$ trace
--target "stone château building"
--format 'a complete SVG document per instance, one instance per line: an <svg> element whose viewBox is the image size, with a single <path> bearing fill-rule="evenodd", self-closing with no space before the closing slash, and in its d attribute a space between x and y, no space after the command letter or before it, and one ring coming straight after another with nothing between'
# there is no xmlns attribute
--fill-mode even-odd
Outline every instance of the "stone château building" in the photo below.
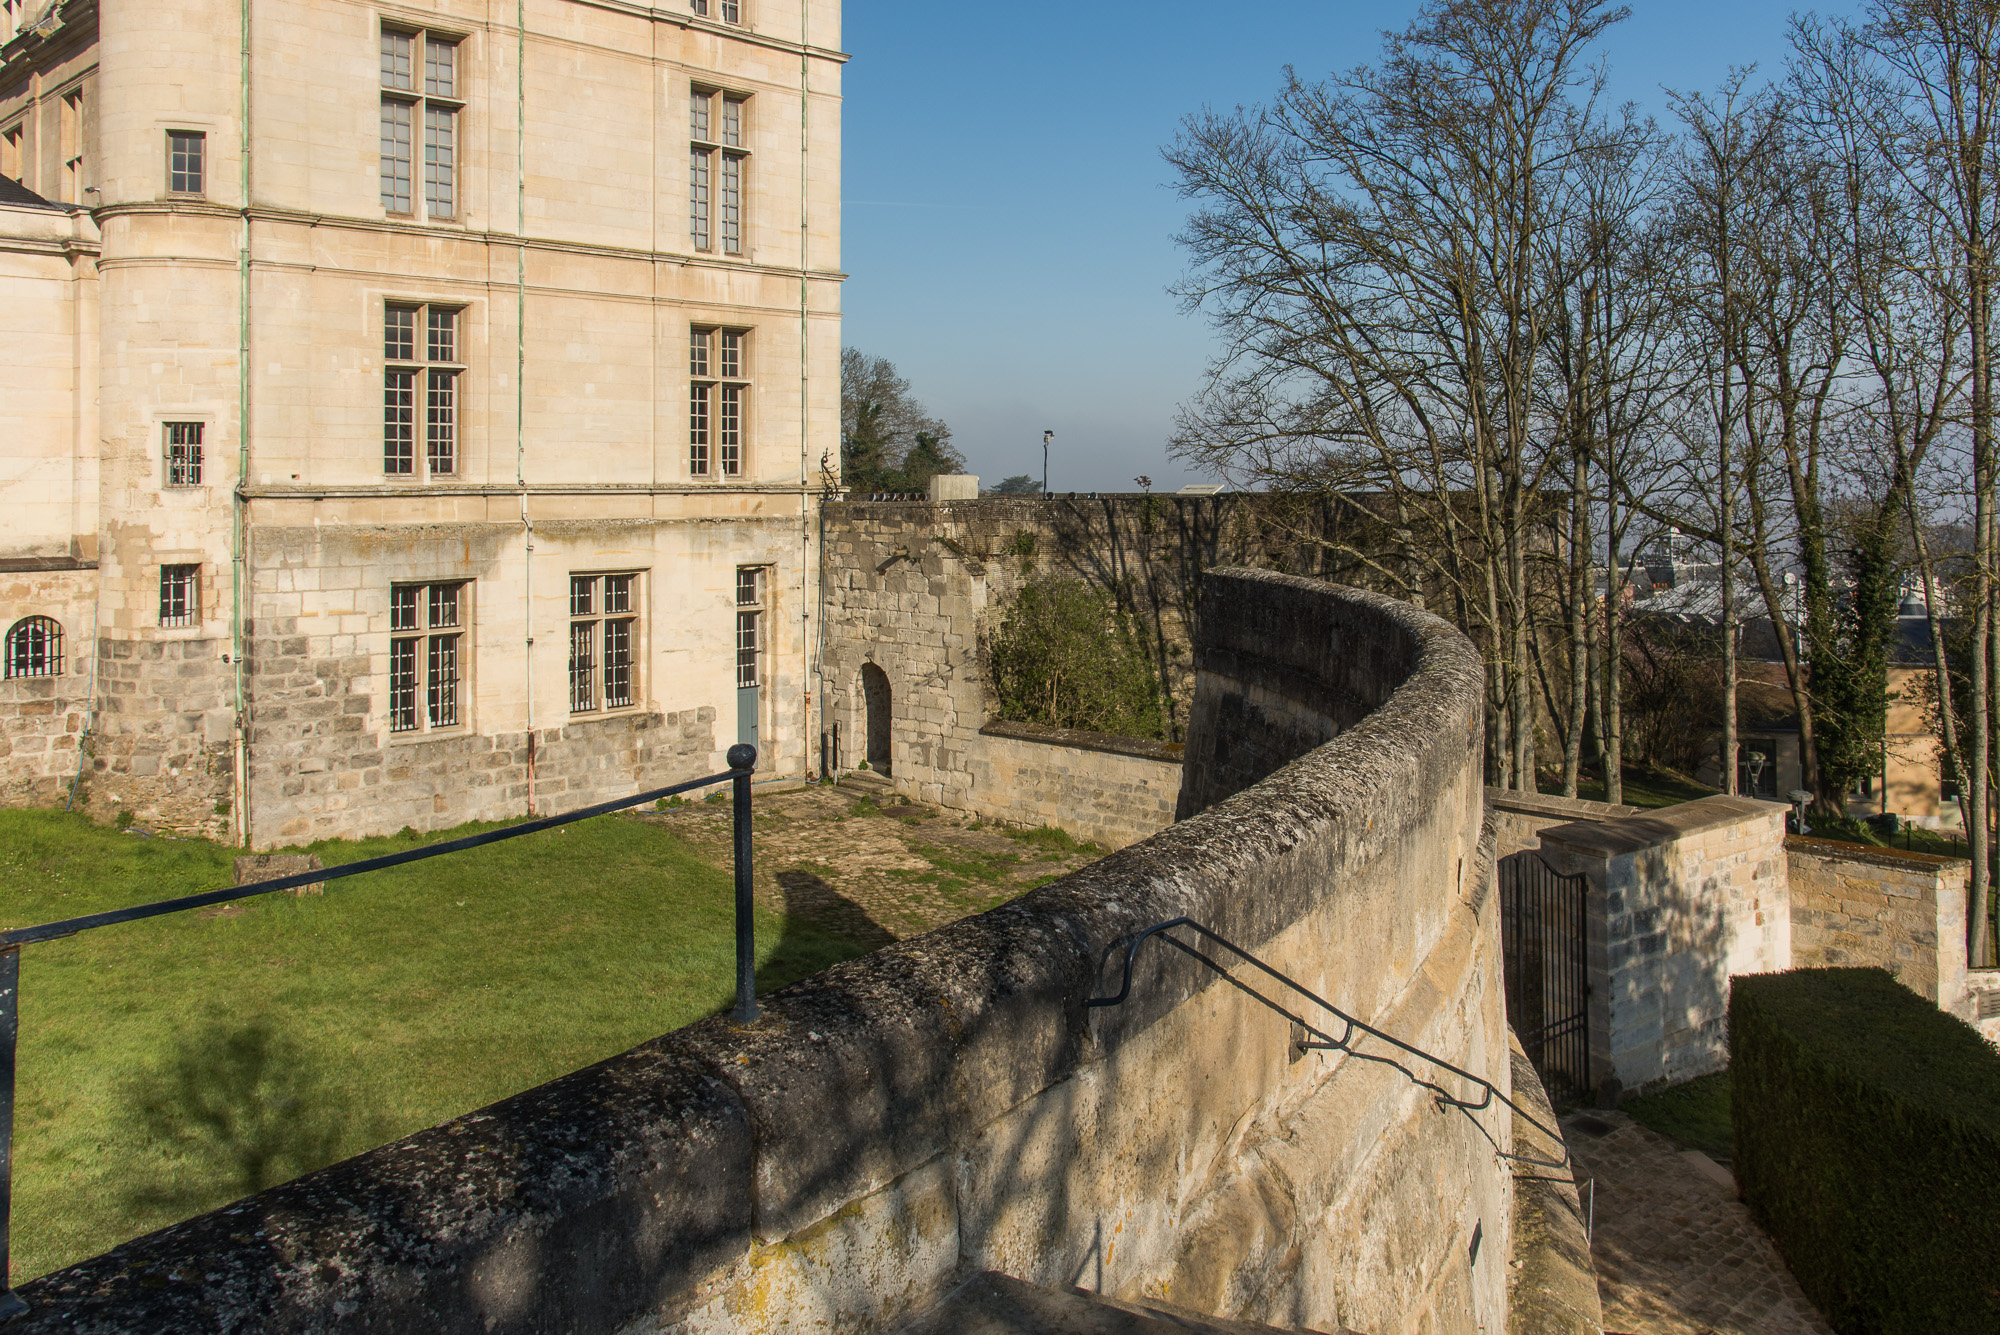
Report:
<svg viewBox="0 0 2000 1335"><path fill-rule="evenodd" d="M838 0L561 0L385 2L350 0L0 0L0 469L1 796L14 803L77 797L93 810L265 845L554 810L719 768L727 746L754 737L773 773L804 773L813 726L809 588L818 492L838 457L840 45Z"/></svg>

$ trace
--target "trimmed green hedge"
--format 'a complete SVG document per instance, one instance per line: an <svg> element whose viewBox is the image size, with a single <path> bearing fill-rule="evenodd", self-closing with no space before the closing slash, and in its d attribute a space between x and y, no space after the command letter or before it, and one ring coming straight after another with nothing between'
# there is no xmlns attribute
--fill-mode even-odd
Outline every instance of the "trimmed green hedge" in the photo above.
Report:
<svg viewBox="0 0 2000 1335"><path fill-rule="evenodd" d="M1729 1010L1735 1174L1750 1208L1773 1238L1808 1296L1842 1335L1992 1335L2000 1330L2000 1055L1973 1030L1876 969L1815 969L1734 978Z"/></svg>

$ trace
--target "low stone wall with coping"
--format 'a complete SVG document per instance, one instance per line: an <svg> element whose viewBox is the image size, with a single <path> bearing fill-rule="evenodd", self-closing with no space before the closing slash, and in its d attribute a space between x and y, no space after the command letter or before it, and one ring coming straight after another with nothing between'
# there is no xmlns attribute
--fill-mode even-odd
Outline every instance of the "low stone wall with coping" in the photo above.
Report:
<svg viewBox="0 0 2000 1335"><path fill-rule="evenodd" d="M1599 822L1642 813L1640 807L1488 787L1486 791L1486 804L1496 832L1498 856L1504 858L1518 852L1539 848L1541 831L1560 825L1581 822Z"/></svg>
<svg viewBox="0 0 2000 1335"><path fill-rule="evenodd" d="M1793 968L1878 966L1887 970L1910 989L1966 1020L1977 1019L1967 990L1966 917L1970 862L1915 852L1795 836L1784 841L1789 868Z"/></svg>
<svg viewBox="0 0 2000 1335"><path fill-rule="evenodd" d="M968 1276L985 1270L1291 1326L1465 1335L1506 1329L1513 1119L1506 1107L1442 1111L1415 1075L1475 1094L1420 1058L1299 1051L1287 1023L1186 957L1155 942L1140 955L1125 1005L1086 1009L1085 998L1118 986L1101 953L1152 923L1189 915L1374 1025L1509 1088L1491 838L1483 832L1480 659L1465 638L1439 619L1379 596L1279 575L1220 570L1207 575L1216 608L1197 645L1204 705L1191 720L1187 773L1197 808L1175 826L999 908L841 965L768 996L756 1025L708 1019L567 1077L23 1286L31 1310L9 1332L479 1332L889 1331Z"/></svg>
<svg viewBox="0 0 2000 1335"><path fill-rule="evenodd" d="M1027 827L1050 826L1112 850L1129 846L1171 825L1183 770L1180 745L993 719L965 746L965 763L971 778L970 787L946 791L947 804L991 820Z"/></svg>

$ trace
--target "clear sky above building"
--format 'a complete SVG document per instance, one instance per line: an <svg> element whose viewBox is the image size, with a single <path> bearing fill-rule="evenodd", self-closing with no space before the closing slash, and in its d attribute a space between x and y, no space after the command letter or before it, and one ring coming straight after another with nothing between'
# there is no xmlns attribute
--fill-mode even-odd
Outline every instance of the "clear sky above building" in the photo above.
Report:
<svg viewBox="0 0 2000 1335"><path fill-rule="evenodd" d="M1308 77L1376 60L1382 29L1405 27L1419 7L1403 0L1269 0L1261 6L1233 7L1174 0L1028 8L889 0L849 0L845 7L844 214L845 342L895 362L988 484L1009 473L1041 474L1043 430L1055 430L1049 479L1052 490L1129 490L1140 473L1167 490L1201 479L1165 453L1175 407L1199 386L1211 339L1201 318L1182 314L1167 290L1184 268L1173 238L1185 213L1159 151L1191 110L1268 101L1289 63ZM1790 6L1758 0L1633 0L1631 18L1611 31L1604 48L1616 95L1664 117L1661 87L1712 89L1732 65L1783 66ZM1820 12L1853 12L1852 3L1832 3Z"/></svg>

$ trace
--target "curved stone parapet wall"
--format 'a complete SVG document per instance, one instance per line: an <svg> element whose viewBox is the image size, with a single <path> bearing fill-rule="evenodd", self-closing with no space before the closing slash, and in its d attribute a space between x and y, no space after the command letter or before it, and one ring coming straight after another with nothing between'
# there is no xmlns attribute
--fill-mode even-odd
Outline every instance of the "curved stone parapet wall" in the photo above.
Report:
<svg viewBox="0 0 2000 1335"><path fill-rule="evenodd" d="M1262 572L1208 574L1201 705L1187 764L1198 815L998 909L854 960L769 996L755 1027L708 1020L501 1103L27 1285L32 1312L14 1331L694 1332L891 1330L972 1273L988 1270L1290 1326L1457 1335L1505 1329L1510 1123L1506 1109L1444 1110L1401 1069L1343 1054L1298 1052L1286 1022L1169 948L1148 946L1123 1007L1083 1006L1116 978L1099 972L1100 951L1150 924L1184 915L1206 923L1370 1022L1506 1086L1509 1067L1489 845L1482 841L1479 662L1469 643L1436 618L1375 595ZM1205 765L1262 780L1230 795ZM1406 1057L1408 1071L1457 1091L1457 1079Z"/></svg>

